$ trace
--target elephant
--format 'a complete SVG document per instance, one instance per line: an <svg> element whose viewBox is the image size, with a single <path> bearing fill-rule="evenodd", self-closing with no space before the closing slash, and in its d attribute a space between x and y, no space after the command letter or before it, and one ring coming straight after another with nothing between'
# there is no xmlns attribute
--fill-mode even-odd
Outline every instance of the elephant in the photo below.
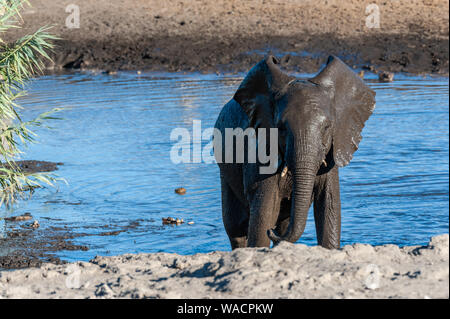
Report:
<svg viewBox="0 0 450 319"><path fill-rule="evenodd" d="M343 62L336 56L329 56L325 66L315 77L307 79L297 78L281 71L277 57L267 56L250 70L239 86L232 99L221 109L214 127L222 137L214 137L214 150L219 168L221 182L222 218L232 249L247 247L270 247L271 240L275 245L282 241L295 242L303 235L309 209L313 202L316 231L318 245L331 249L340 248L341 222L341 206L338 168L348 165L362 138L361 131L375 108L375 93ZM257 130L255 137L259 148L264 146L277 154L277 162L273 173L261 173L260 168L266 165L261 160L249 161L248 157L240 161L236 161L237 153L228 161L221 156L226 150L226 129L251 128ZM271 129L277 129L276 143L269 145L267 132ZM236 138L233 138L231 148L236 148ZM248 152L248 138L243 151ZM261 128L266 129L266 133L259 133Z"/></svg>

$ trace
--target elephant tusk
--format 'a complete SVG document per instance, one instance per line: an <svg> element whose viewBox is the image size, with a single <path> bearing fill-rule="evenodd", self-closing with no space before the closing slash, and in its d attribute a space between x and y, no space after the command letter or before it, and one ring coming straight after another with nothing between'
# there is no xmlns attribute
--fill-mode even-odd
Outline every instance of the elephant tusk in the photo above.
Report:
<svg viewBox="0 0 450 319"><path fill-rule="evenodd" d="M284 177L286 174L288 170L287 166L285 166L282 171L281 173L281 177Z"/></svg>
<svg viewBox="0 0 450 319"><path fill-rule="evenodd" d="M327 167L327 164L325 160L323 160L322 163L324 166L325 167Z"/></svg>

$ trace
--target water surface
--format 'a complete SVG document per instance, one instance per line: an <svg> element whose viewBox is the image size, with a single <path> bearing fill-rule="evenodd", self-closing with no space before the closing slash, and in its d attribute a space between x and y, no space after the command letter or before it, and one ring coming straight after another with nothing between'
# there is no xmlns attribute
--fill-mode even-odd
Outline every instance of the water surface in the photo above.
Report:
<svg viewBox="0 0 450 319"><path fill-rule="evenodd" d="M26 159L45 160L64 163L56 173L69 183L60 183L56 189L50 188L37 191L30 200L22 201L11 211L2 210L0 214L9 216L29 212L45 227L53 225L68 225L72 230L100 235L79 237L73 241L90 247L90 251L62 251L57 256L67 260L88 260L94 256L146 252L173 252L184 254L230 249L221 218L220 185L217 165L203 163L174 165L170 160L170 150L174 143L169 139L172 128L183 127L192 132L192 120L201 120L203 129L212 127L221 108L232 96L242 77L192 74L144 74L120 73L114 76L99 74L77 74L44 76L33 81L29 88L29 95L21 100L23 119L30 119L40 113L56 107L65 109L61 115L65 120L52 122L53 130L37 129L39 144L26 148ZM363 140L351 164L340 171L342 210L342 244L360 243L414 245L425 244L431 236L448 232L449 184L448 176L449 130L448 79L439 79L398 76L394 83L378 83L369 79L368 83L377 93L377 108L363 130ZM317 244L311 210L306 230L299 242L311 245ZM162 226L161 218L172 216L194 221L195 225ZM136 221L141 225L114 236L100 236L106 227L120 229ZM174 193L174 189L180 186L187 188L187 194L183 196Z"/></svg>

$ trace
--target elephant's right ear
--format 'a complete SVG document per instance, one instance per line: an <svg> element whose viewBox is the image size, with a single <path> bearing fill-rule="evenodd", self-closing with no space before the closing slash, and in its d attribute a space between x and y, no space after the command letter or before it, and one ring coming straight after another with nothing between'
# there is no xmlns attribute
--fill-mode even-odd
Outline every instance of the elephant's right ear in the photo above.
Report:
<svg viewBox="0 0 450 319"><path fill-rule="evenodd" d="M240 85L233 98L239 103L249 118L249 125L254 128L264 127L266 128L273 127L274 97L292 78L281 71L278 66L279 62L274 56L268 56L266 59L261 61L251 69Z"/></svg>

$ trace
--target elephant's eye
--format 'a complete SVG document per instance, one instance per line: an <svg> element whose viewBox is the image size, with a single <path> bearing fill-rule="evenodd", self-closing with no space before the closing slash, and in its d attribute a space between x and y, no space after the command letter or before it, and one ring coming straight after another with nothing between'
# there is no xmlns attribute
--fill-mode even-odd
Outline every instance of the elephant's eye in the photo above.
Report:
<svg viewBox="0 0 450 319"><path fill-rule="evenodd" d="M332 125L328 125L324 127L322 133L322 145L325 147L327 147L331 141L331 134L329 134L329 130L331 126Z"/></svg>

